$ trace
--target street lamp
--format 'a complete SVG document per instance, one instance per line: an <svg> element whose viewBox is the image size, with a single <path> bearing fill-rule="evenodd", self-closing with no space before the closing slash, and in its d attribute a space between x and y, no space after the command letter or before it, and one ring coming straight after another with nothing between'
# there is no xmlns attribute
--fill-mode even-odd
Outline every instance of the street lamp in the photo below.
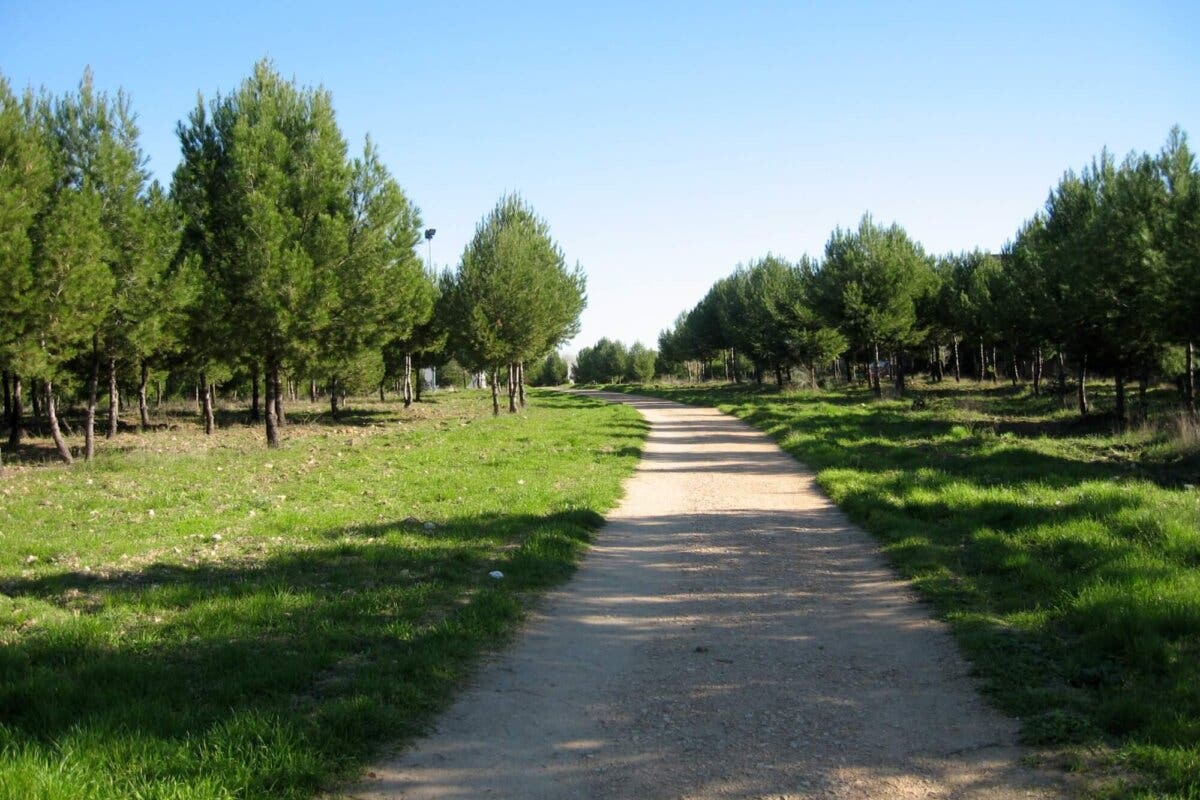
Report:
<svg viewBox="0 0 1200 800"><path fill-rule="evenodd" d="M432 268L431 247L431 242L436 232L436 228L427 228L424 232L424 237L427 243L427 269L429 273L429 279L433 281L434 277ZM432 382L431 390L436 391L437 387L436 367L430 367Z"/></svg>

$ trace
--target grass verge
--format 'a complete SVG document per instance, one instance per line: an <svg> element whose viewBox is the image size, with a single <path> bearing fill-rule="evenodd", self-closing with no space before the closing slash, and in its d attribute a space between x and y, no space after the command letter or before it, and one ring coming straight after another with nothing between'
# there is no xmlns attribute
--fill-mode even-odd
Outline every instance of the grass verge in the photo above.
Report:
<svg viewBox="0 0 1200 800"><path fill-rule="evenodd" d="M447 700L477 656L512 634L531 595L565 579L638 458L646 427L634 410L574 396L536 392L526 413L492 419L489 399L481 393L442 394L408 412L394 405L368 404L338 422L296 408L282 449L266 451L257 428L230 427L206 438L190 425L144 435L122 434L114 448L90 465L17 467L0 478L0 795L23 800L305 798L353 775L385 745L416 733ZM506 574L499 582L487 577L493 568Z"/></svg>
<svg viewBox="0 0 1200 800"><path fill-rule="evenodd" d="M878 537L884 552L948 621L996 706L1022 719L1024 740L1088 773L1099 797L1200 799L1200 490L1200 459L1195 448L1175 446L1152 426L1130 434L1113 435L1105 420L1079 423L1056 397L1031 397L1021 389L964 386L918 387L907 400L874 401L867 392L785 393L686 387L631 390L689 403L715 406L764 430L816 473L821 487L857 522Z"/></svg>

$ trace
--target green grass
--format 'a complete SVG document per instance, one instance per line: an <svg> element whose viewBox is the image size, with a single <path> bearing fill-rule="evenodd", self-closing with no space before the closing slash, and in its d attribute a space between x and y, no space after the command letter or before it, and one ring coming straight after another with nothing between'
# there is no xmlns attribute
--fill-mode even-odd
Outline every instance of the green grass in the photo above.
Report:
<svg viewBox="0 0 1200 800"><path fill-rule="evenodd" d="M694 404L714 405L763 429L817 473L821 487L855 520L877 536L885 553L949 622L995 705L1023 720L1023 738L1087 772L1099 796L1200 799L1200 490L1200 456L1194 446L1178 445L1150 428L1115 436L1107 419L1083 423L1056 396L1036 398L1010 387L964 385L918 388L908 400L874 401L868 393L852 390L814 394L730 389L660 388L651 393ZM1165 406L1174 400L1164 391L1151 400ZM1092 392L1105 404L1105 388L1097 385ZM915 411L914 396L928 404Z"/></svg>
<svg viewBox="0 0 1200 800"><path fill-rule="evenodd" d="M26 800L96 798L305 798L354 776L382 747L417 733L446 702L480 653L505 641L535 593L566 578L639 457L646 426L632 409L564 395L535 393L527 412L492 419L486 394L441 394L407 412L393 405L361 404L340 423L319 415L316 407L294 408L283 448L268 452L257 429L234 425L204 438L191 422L146 435L122 434L93 465L20 465L0 478L0 797ZM505 572L502 582L486 577L493 568Z"/></svg>

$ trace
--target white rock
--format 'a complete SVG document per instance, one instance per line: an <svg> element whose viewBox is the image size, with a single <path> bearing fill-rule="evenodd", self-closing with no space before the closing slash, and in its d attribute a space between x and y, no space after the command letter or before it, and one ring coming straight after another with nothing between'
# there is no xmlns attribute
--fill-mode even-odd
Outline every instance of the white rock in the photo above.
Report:
<svg viewBox="0 0 1200 800"><path fill-rule="evenodd" d="M498 570L494 570L489 573L489 577L496 580L504 579L504 574Z"/></svg>

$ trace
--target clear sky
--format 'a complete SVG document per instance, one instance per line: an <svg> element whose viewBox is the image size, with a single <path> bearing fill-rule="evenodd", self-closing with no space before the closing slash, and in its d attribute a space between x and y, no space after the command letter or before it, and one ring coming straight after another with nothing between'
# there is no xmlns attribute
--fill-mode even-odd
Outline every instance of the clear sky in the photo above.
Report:
<svg viewBox="0 0 1200 800"><path fill-rule="evenodd" d="M1065 168L1083 165L1105 145L1116 152L1159 149L1173 123L1200 138L1200 2L801 2L393 3L307 2L0 2L0 69L15 86L44 85L56 93L72 88L89 64L100 88L124 87L133 97L153 171L165 180L179 157L173 126L195 103L197 92L229 91L266 55L302 83L329 87L353 150L369 131L393 172L437 232L433 261L454 265L480 217L507 191L519 191L547 220L570 261L580 261L588 273L590 302L572 350L606 336L649 342L736 264L772 252L791 258L820 253L832 227L853 225L866 209L884 222L899 221L932 252L999 246L1038 208Z"/></svg>

